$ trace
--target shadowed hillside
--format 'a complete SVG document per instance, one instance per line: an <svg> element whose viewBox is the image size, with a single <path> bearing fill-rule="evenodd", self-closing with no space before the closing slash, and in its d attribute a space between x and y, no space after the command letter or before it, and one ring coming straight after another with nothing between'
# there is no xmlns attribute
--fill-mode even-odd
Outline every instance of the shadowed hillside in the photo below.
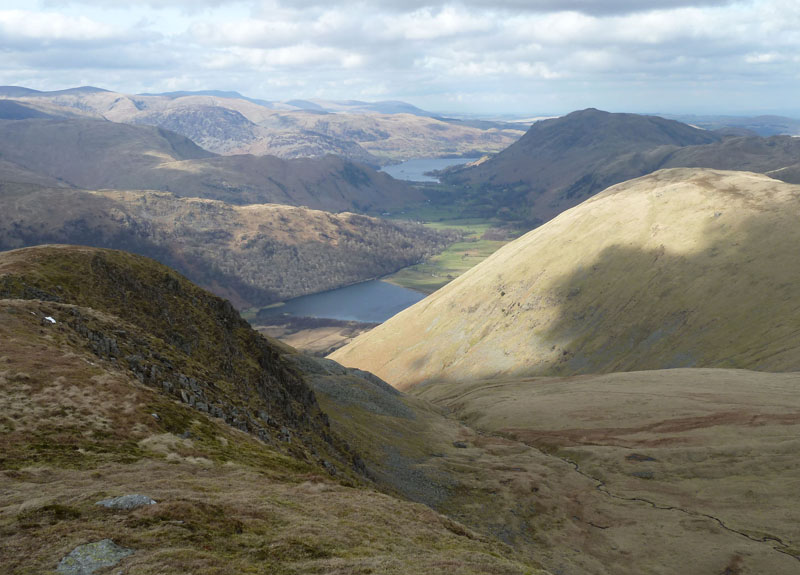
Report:
<svg viewBox="0 0 800 575"><path fill-rule="evenodd" d="M253 331L228 302L202 290L168 268L149 259L123 252L70 246L43 246L0 253L0 296L4 299L38 300L51 303L56 322L66 324L65 343L76 337L103 359L123 364L142 382L184 402L203 412L217 417L268 442L276 442L297 436L297 455L325 443L327 424L309 388L280 358L281 350ZM335 441L328 437L325 449L334 453ZM25 454L6 453L8 462Z"/></svg>
<svg viewBox="0 0 800 575"><path fill-rule="evenodd" d="M798 373L777 374L725 369L677 369L558 378L508 378L479 382L443 382L415 388L414 394L447 410L473 429L521 442L549 454L592 482L601 499L574 513L591 525L581 547L602 560L593 573L763 573L795 573L800 567L800 531L797 527L798 430L800 426L799 379ZM646 544L634 539L659 534ZM606 538L605 546L593 541ZM745 554L742 545L751 547Z"/></svg>
<svg viewBox="0 0 800 575"><path fill-rule="evenodd" d="M549 571L579 575L702 574L723 573L733 565L740 573L795 573L800 556L796 518L793 507L797 470L795 430L800 424L797 374L764 374L718 370L677 370L558 379L438 383L417 387L407 396L374 377L355 377L333 361L296 359L307 373L324 410L330 415L332 428L359 451L369 472L410 499L424 502L480 533L488 533L541 562Z"/></svg>
<svg viewBox="0 0 800 575"><path fill-rule="evenodd" d="M474 213L524 220L530 225L539 225L612 185L662 169L676 167L698 167L755 171L792 183L800 183L793 174L800 158L800 140L786 136L761 138L753 134L732 136L703 130L672 120L632 114L614 114L591 109L571 113L564 117L538 122L516 143L495 157L472 167L458 168L445 172L442 179L449 184L469 187L469 191L459 201Z"/></svg>
<svg viewBox="0 0 800 575"><path fill-rule="evenodd" d="M800 283L796 246L800 237L795 221L800 214L800 188L751 173L680 169L663 171L613 187L510 244L444 288L330 356L346 365L367 369L402 389L430 380L471 380L506 375L557 374L561 375L681 367L732 367L774 371L800 370L800 339L796 327L800 314L796 288Z"/></svg>
<svg viewBox="0 0 800 575"><path fill-rule="evenodd" d="M452 171L443 178L447 183L475 187L476 203L482 200L487 211L496 212L506 206L529 221L541 223L610 185L645 173L632 167L612 182L593 182L593 174L626 154L646 152L662 146L686 146L712 143L721 139L712 133L677 122L657 117L632 114L614 114L588 108L565 116L535 123L520 140L496 156L477 166Z"/></svg>
<svg viewBox="0 0 800 575"><path fill-rule="evenodd" d="M288 161L269 156L217 156L200 148L187 138L163 129L146 126L132 126L94 119L31 119L26 120L0 121L0 156L18 171L25 171L75 187L87 189L143 189L169 191L179 196L215 199L237 204L272 203L304 206L332 211L363 211L377 213L423 200L422 194L406 184L365 166L332 156L316 159L306 158Z"/></svg>
<svg viewBox="0 0 800 575"><path fill-rule="evenodd" d="M43 188L31 185L0 183L0 197L5 208L0 214L0 250L49 243L68 243L122 249L149 256L175 268L199 284L232 301L239 308L258 306L379 277L413 264L442 249L458 236L428 229L420 225L392 222L350 213L332 214L304 208L275 205L234 206L217 201L176 197L164 192L89 192L80 190Z"/></svg>

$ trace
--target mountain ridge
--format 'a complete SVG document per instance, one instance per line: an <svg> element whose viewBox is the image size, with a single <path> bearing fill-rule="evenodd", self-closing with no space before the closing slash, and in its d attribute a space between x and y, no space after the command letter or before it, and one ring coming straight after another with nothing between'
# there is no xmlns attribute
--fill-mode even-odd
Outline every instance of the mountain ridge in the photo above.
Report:
<svg viewBox="0 0 800 575"><path fill-rule="evenodd" d="M121 249L151 257L176 269L200 285L232 301L240 309L261 306L382 276L415 263L442 248L457 237L409 223L393 222L350 213L333 214L305 208L267 204L236 206L213 200L179 198L166 192L126 191L89 191L0 182L0 195L5 207L0 216L0 250L46 243L66 243Z"/></svg>
<svg viewBox="0 0 800 575"><path fill-rule="evenodd" d="M742 169L764 172L784 181L799 183L794 169L779 173L777 169L796 165L800 152L800 142L787 136L774 136L765 140L753 135L725 134L704 130L672 120L658 117L604 112L588 108L564 116L535 123L522 138L501 153L478 164L445 171L440 177L445 183L468 188L462 201L475 212L486 216L495 215L509 219L520 219L532 226L539 225L612 185L648 174L660 169L678 167L699 167L717 169Z"/></svg>
<svg viewBox="0 0 800 575"><path fill-rule="evenodd" d="M171 127L217 154L237 154L276 155L286 159L323 156L332 153L375 166L425 156L473 155L499 151L523 134L518 125L495 123L489 126L436 119L434 115L402 102L389 101L373 103L356 101L301 103L302 107L244 97L237 93L209 91L130 95L97 89L71 89L54 92L39 92L17 87L0 87L0 97L17 99L24 103L45 108L55 115L88 115L117 122ZM215 114L213 122L198 112L216 107L224 111Z"/></svg>
<svg viewBox="0 0 800 575"><path fill-rule="evenodd" d="M36 119L0 121L0 152L5 162L10 162L22 169L84 189L144 189L170 191L180 196L216 199L238 204L259 203L279 203L335 211L367 211L374 213L397 209L409 203L423 201L422 194L410 186L366 166L333 156L287 160L271 156L220 156L203 149L186 137L158 127L130 125L95 119L72 118L68 119Z"/></svg>

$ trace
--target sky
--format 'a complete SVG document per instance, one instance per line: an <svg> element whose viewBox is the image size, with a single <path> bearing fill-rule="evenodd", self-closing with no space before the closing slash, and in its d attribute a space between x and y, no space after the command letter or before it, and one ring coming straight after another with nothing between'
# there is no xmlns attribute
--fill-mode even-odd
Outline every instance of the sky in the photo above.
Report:
<svg viewBox="0 0 800 575"><path fill-rule="evenodd" d="M259 0L232 2L217 0L82 0L1 0L0 5L0 84L49 90L88 85L129 93L216 89L231 90L265 100L314 99L402 100L432 111L494 116L559 114L588 107L627 112L719 114L779 113L800 118L800 0L467 0L456 2L377 0L373 1Z"/></svg>

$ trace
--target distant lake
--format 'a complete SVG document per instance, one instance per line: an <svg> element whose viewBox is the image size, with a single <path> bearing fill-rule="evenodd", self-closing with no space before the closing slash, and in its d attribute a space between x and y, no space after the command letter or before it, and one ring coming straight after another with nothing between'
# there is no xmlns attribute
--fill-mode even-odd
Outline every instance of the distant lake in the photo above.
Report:
<svg viewBox="0 0 800 575"><path fill-rule="evenodd" d="M379 280L373 280L341 288L288 300L284 305L261 310L260 315L285 315L326 318L352 321L380 323L424 298L424 294Z"/></svg>
<svg viewBox="0 0 800 575"><path fill-rule="evenodd" d="M441 170L448 167L468 163L474 161L480 158L419 158L406 161L402 163L381 168L383 171L396 179L420 182L439 182L437 178L425 175L426 172L437 170Z"/></svg>

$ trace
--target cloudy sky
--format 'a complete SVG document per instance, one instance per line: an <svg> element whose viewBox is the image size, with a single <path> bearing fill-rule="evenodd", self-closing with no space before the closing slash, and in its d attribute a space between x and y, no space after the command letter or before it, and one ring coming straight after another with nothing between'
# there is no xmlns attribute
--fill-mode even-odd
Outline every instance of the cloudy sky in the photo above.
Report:
<svg viewBox="0 0 800 575"><path fill-rule="evenodd" d="M210 89L236 90L246 95L271 100L306 98L381 100L398 98L430 110L487 114L551 114L592 106L613 111L677 113L777 113L800 116L800 0L465 0L458 2L434 2L423 0L330 1L306 0L246 0L239 2L216 0L1 0L0 5L0 84L21 85L43 90L92 85L129 93Z"/></svg>

